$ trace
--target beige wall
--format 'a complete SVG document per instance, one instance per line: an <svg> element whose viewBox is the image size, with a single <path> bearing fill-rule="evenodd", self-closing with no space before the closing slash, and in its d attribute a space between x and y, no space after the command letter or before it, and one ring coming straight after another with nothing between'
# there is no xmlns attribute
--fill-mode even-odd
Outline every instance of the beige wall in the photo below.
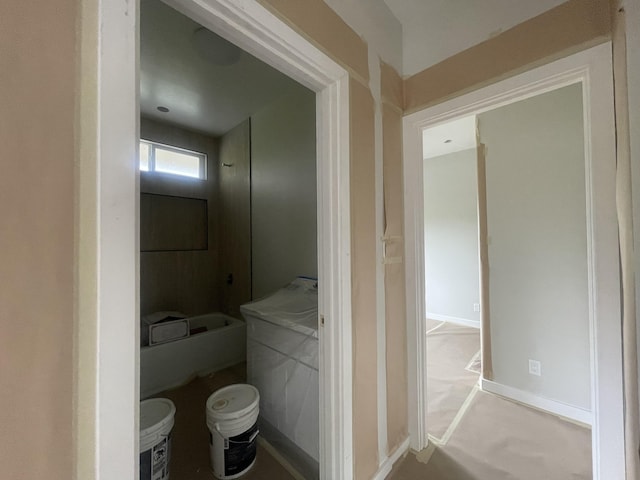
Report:
<svg viewBox="0 0 640 480"><path fill-rule="evenodd" d="M76 2L69 0L48 3L7 0L0 3L0 154L2 168L0 179L0 272L0 421L2 436L0 440L0 461L2 478L66 480L72 477L72 425L74 278L74 181L75 35Z"/></svg>
<svg viewBox="0 0 640 480"><path fill-rule="evenodd" d="M552 59L564 56L606 40L610 34L610 20L608 0L569 0L559 6L514 27L488 40L451 57L406 79L405 84L405 113L414 112L447 99L478 88L529 69L538 64L547 63Z"/></svg>
<svg viewBox="0 0 640 480"><path fill-rule="evenodd" d="M369 55L367 43L350 29L342 19L321 0L259 0L264 5L291 25L350 72L351 182L352 253L352 296L354 409L353 414L354 440L354 472L357 479L370 479L379 467L378 436L377 374L378 362L387 362L387 421L388 453L392 453L407 436L406 367L404 292L404 267L402 263L386 267L386 341L387 358L377 358L376 301L376 263L375 106L369 83ZM382 64L380 79L372 79L372 84L380 81L384 107L383 116L383 163L388 176L385 180L385 207L388 220L386 231L396 236L402 234L401 104L402 94L402 80L392 67ZM402 240L394 245L401 257Z"/></svg>
<svg viewBox="0 0 640 480"><path fill-rule="evenodd" d="M63 0L53 3L6 0L0 4L0 76L1 82L0 137L4 170L0 181L2 230L0 237L0 260L1 264L0 315L4 333L0 337L0 377L3 381L0 405L7 406L0 415L3 434L0 446L0 464L6 478L72 479L71 436L73 368L72 360L74 229L74 132L76 37L77 2ZM404 81L406 110L416 110L452 95L495 80L537 62L601 40L609 34L608 18L599 1L570 0L567 4L511 30ZM375 312L365 305L365 299L374 305L374 275L366 278L375 260L365 251L366 260L354 264L354 319L355 331L354 414L356 479L367 479L377 468L377 442L371 435L377 422L375 359ZM362 103L366 105L369 75L366 43L320 0L259 0L346 68L362 93ZM402 333L392 338L389 332L404 328L404 312L387 313L387 366L398 364L396 371L390 369L388 383L403 381L404 357L393 353L403 349ZM388 427L390 448L406 429L406 414L397 415L389 401ZM370 198L374 180L371 175L352 178L353 198ZM375 222L368 220L359 229L353 242L374 243ZM386 115L385 135L398 136L399 123L397 109ZM375 169L371 145L366 152L356 152L362 169ZM374 201L354 202L352 214L370 216ZM371 108L367 104L364 110L353 111L352 122L363 117L373 125ZM384 155L399 167L400 147ZM397 219L399 195L393 195L395 205L388 215ZM392 91L402 96L402 82L395 82ZM352 100L352 110L360 109L359 100Z"/></svg>
<svg viewBox="0 0 640 480"><path fill-rule="evenodd" d="M403 82L398 73L391 67L383 63L381 67L381 83L383 134L383 173L384 219L383 232L386 239L385 289L386 347L387 419L387 441L390 453L396 450L408 436L408 403L407 346L405 284L404 251L403 237L404 227L402 145L402 104Z"/></svg>

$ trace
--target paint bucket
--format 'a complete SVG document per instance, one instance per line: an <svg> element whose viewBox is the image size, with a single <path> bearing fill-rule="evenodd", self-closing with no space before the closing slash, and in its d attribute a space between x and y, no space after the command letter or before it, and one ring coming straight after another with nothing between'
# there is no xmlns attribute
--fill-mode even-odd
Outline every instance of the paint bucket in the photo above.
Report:
<svg viewBox="0 0 640 480"><path fill-rule="evenodd" d="M210 456L211 464L215 477L222 480L234 479L246 473L254 464L256 455L258 428L257 423L259 408L259 392L254 386L243 384L235 384L219 389L210 396L206 403L206 420L210 435Z"/></svg>
<svg viewBox="0 0 640 480"><path fill-rule="evenodd" d="M140 480L169 480L169 464L171 452L171 431L174 425L175 406L170 400L162 398L155 398L140 402L140 434L139 438L140 446Z"/></svg>

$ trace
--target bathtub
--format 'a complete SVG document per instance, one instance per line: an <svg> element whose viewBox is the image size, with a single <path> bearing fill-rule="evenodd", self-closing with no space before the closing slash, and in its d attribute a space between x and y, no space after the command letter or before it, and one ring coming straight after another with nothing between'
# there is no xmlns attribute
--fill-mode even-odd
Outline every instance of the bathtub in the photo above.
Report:
<svg viewBox="0 0 640 480"><path fill-rule="evenodd" d="M207 331L182 339L159 345L140 347L140 391L142 399L167 389L182 385L195 375L204 375L246 361L246 327L245 322L220 313L212 313L189 318L191 330L201 327L206 327Z"/></svg>

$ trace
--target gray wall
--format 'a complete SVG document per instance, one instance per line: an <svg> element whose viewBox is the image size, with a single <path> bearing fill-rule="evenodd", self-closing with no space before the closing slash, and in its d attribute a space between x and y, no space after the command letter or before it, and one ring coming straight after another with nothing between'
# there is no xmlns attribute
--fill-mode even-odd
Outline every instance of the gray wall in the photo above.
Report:
<svg viewBox="0 0 640 480"><path fill-rule="evenodd" d="M474 312L473 304L479 304L479 267L477 201L477 156L475 148L427 159L424 162L425 221L425 268L426 282L425 286L427 315L430 318L474 321L480 323L479 312Z"/></svg>
<svg viewBox="0 0 640 480"><path fill-rule="evenodd" d="M585 177L583 141L582 94L580 85L573 85L479 115L480 140L486 145L487 202L490 285L491 334L495 381L541 396L586 409L590 409L590 367L587 268ZM528 374L528 358L542 361L542 377Z"/></svg>
<svg viewBox="0 0 640 480"><path fill-rule="evenodd" d="M149 173L141 172L140 185L141 193L150 193L208 200L208 244L206 250L161 251L140 252L140 302L141 314L145 315L156 311L175 310L191 315L216 311L220 309L219 280L216 276L219 266L218 250L219 244L217 209L218 201L217 188L218 178L217 159L218 141L212 137L148 119L141 118L141 138L149 140L207 153L207 180L194 179L158 173ZM146 221L143 210L141 210L141 228L145 228Z"/></svg>
<svg viewBox="0 0 640 480"><path fill-rule="evenodd" d="M315 94L301 86L297 90L275 101L251 117L252 273L252 298L259 298L281 287L300 275L317 276L317 232L316 181Z"/></svg>
<svg viewBox="0 0 640 480"><path fill-rule="evenodd" d="M247 119L220 137L219 162L220 207L218 212L220 224L220 271L215 274L219 280L221 299L221 311L241 319L240 306L251 300L251 212L250 183L251 179L250 128L251 120Z"/></svg>

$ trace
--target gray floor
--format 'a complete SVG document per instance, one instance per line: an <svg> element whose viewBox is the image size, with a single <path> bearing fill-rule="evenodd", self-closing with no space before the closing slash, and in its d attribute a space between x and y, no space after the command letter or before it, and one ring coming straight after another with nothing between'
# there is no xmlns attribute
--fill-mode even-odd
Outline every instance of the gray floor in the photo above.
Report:
<svg viewBox="0 0 640 480"><path fill-rule="evenodd" d="M453 425L447 423L451 417L450 409L442 410L444 417L433 424L439 428L439 434L449 431L443 442L434 441L428 449L415 455L410 454L396 466L388 478L394 480L585 480L592 479L591 466L591 434L589 429L489 393L483 392L472 386L466 407L458 417L458 422ZM443 325L429 334L428 345L432 344L433 333L440 331L436 343L441 346L428 351L428 363L442 366L434 372L437 377L428 379L428 383L447 382L442 373L447 369L459 369L464 362L460 356L467 358L474 349L469 339L478 332L471 329L465 336L458 327ZM462 380L460 388L441 388L435 405L460 404L461 392L469 388L467 373L454 372L453 377ZM437 322L431 322L431 327L437 326ZM447 391L452 395L447 401ZM436 410L429 415L438 415Z"/></svg>

